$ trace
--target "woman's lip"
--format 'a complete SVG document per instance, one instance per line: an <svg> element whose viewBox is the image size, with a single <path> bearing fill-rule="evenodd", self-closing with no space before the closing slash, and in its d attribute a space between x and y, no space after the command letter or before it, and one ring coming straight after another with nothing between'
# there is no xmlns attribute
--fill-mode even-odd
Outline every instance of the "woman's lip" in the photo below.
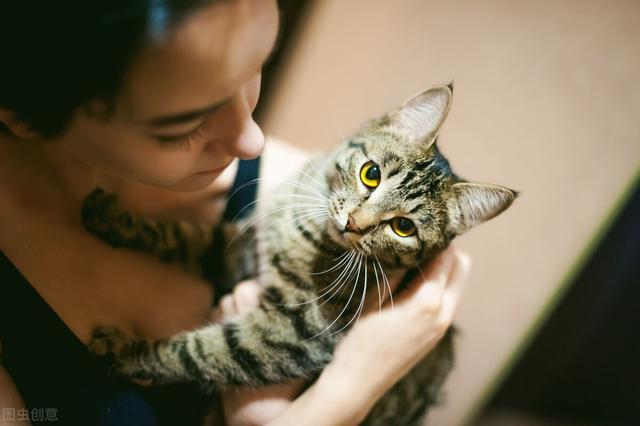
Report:
<svg viewBox="0 0 640 426"><path fill-rule="evenodd" d="M228 164L218 168L206 171L197 172L194 174L199 175L206 175L215 174L219 173L223 171L228 167L230 163Z"/></svg>

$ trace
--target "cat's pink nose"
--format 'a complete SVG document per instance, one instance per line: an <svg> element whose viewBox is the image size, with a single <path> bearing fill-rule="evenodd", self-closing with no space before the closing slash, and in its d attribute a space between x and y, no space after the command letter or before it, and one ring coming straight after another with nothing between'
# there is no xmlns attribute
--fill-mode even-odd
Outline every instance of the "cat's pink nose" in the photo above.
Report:
<svg viewBox="0 0 640 426"><path fill-rule="evenodd" d="M356 233L360 231L351 214L349 214L347 223L345 227L345 232L352 232Z"/></svg>

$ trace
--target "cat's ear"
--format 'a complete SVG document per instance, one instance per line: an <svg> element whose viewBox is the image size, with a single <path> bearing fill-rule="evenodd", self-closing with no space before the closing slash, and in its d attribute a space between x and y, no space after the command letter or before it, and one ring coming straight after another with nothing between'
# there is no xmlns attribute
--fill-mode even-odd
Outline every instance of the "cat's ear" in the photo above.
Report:
<svg viewBox="0 0 640 426"><path fill-rule="evenodd" d="M456 233L461 234L469 229L494 217L506 210L518 196L518 192L502 186L497 185L473 183L462 182L453 184L453 188L459 208L459 218L457 222Z"/></svg>
<svg viewBox="0 0 640 426"><path fill-rule="evenodd" d="M453 90L453 82L448 85L438 86L430 89L412 98L397 110L391 113L389 117L392 123L409 136L412 141L421 142L433 143L441 127L445 120L451 105Z"/></svg>

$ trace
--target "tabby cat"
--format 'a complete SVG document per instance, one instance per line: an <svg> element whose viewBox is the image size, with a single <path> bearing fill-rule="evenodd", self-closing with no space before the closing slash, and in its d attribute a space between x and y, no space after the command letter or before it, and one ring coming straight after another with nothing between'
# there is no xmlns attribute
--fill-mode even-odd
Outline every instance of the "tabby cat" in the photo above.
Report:
<svg viewBox="0 0 640 426"><path fill-rule="evenodd" d="M365 295L373 292L376 298L387 292L389 276L404 274L443 251L454 237L506 210L518 194L502 186L466 182L451 171L448 161L437 149L436 138L450 108L453 85L442 85L426 91L391 112L366 124L357 135L341 144L330 155L314 159L292 177L235 234L224 225L230 247L224 258L227 273L218 281L231 285L245 276L257 275L264 290L259 308L238 319L221 324L212 324L159 341L128 341L117 329L108 327L96 329L90 348L97 354L113 353L119 373L126 377L151 379L154 383L197 382L205 392L213 392L228 384L262 386L302 377L315 378L330 360L336 342L361 313ZM112 244L151 252L162 259L186 262L203 254L213 235L187 223L158 223L138 218L118 209L115 197L98 190L84 202L83 217L86 228ZM452 332L448 332L435 349L377 403L367 418L366 425L419 425L429 405L437 403L441 387L453 364Z"/></svg>

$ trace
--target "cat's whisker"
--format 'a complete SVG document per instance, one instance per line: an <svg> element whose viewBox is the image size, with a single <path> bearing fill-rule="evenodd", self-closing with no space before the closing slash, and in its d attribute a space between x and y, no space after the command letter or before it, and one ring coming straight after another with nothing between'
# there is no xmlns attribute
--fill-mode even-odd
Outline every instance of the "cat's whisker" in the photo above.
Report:
<svg viewBox="0 0 640 426"><path fill-rule="evenodd" d="M304 195L292 193L290 194L273 194L262 197L255 200L243 206L233 218L232 221L236 221L238 217L240 217L246 210L259 203L265 200L270 199L274 197L292 197L308 199L318 201L323 204L326 200L320 198L307 195Z"/></svg>
<svg viewBox="0 0 640 426"><path fill-rule="evenodd" d="M284 306L299 306L311 303L322 298L328 293L337 285L341 283L342 277L344 277L351 268L352 262L355 256L356 252L353 250L347 253L350 255L346 258L347 264L335 280L317 292L321 292L326 289L328 289L318 296L314 298L300 303L292 304L284 304Z"/></svg>
<svg viewBox="0 0 640 426"><path fill-rule="evenodd" d="M310 166L320 179L323 180L325 179L325 175L315 166L314 161L311 160L313 159L309 159L306 165Z"/></svg>
<svg viewBox="0 0 640 426"><path fill-rule="evenodd" d="M297 148L293 147L294 150L297 151L297 154L304 159L305 163L301 168L300 166L300 170L304 170L309 165L318 176L321 180L324 179L324 175L315 167L313 159L305 152Z"/></svg>
<svg viewBox="0 0 640 426"><path fill-rule="evenodd" d="M305 223L318 218L326 217L330 216L329 212L323 209L324 210L312 210L295 214L292 218L296 224L299 223Z"/></svg>
<svg viewBox="0 0 640 426"><path fill-rule="evenodd" d="M353 279L358 276L358 271L360 267L361 254L356 252L356 256L348 274L342 282L339 288L335 290L331 296L319 305L321 306L328 302L333 297L338 294L342 295L344 291L345 285L351 284ZM348 302L344 309L339 313L337 317L325 330L328 330L342 315L342 314L348 306Z"/></svg>
<svg viewBox="0 0 640 426"><path fill-rule="evenodd" d="M387 287L389 292L390 301L392 310L394 309L393 295L391 289L390 284L380 262L377 257L375 257L376 261L377 262L381 272L383 279L383 280Z"/></svg>
<svg viewBox="0 0 640 426"><path fill-rule="evenodd" d="M348 272L344 275L341 274L344 278L339 282L331 286L328 290L324 292L321 296L322 297L328 293L339 284L341 285L326 299L318 306L322 306L328 302L329 302L339 291L341 295L344 287L352 278L355 275L359 257L355 257L360 254L355 251L353 251L352 263L342 272Z"/></svg>
<svg viewBox="0 0 640 426"><path fill-rule="evenodd" d="M316 173L321 180L325 184L319 185L322 187L328 187L332 190L329 192L337 192L338 190L333 182L329 179L324 174L320 172L312 162L310 162L309 165ZM313 178L314 182L318 182L314 179ZM311 175L309 178L312 179Z"/></svg>
<svg viewBox="0 0 640 426"><path fill-rule="evenodd" d="M233 197L241 190L246 187L250 185L257 185L260 181L266 179L264 178L255 178L241 185L232 192L227 198L227 199L231 199Z"/></svg>
<svg viewBox="0 0 640 426"><path fill-rule="evenodd" d="M262 215L255 218L243 227L232 239L225 248L225 253L235 241L252 227L256 225L261 220L265 219L265 217L272 213L290 208L293 208L303 206L310 206L293 216L293 220L302 220L304 222L318 218L331 216L328 210L325 206L319 206L309 203L291 203L269 210ZM243 249L250 247L255 242L259 236L257 232L256 235L244 245ZM278 225L277 222L275 222L265 226L261 226L262 231L266 230Z"/></svg>
<svg viewBox="0 0 640 426"><path fill-rule="evenodd" d="M380 271L381 276L380 277L382 281L382 291L383 289L382 295L382 299L385 300L387 289L383 278L382 277L382 268ZM374 254L374 257L379 267L380 264L376 256ZM376 266L376 263L374 263L374 266ZM377 272L376 273L377 275Z"/></svg>
<svg viewBox="0 0 640 426"><path fill-rule="evenodd" d="M265 211L260 212L254 219L256 223L271 214L281 211L294 208L315 208L326 209L328 208L324 205L316 203L304 202L293 202L284 204L273 207Z"/></svg>
<svg viewBox="0 0 640 426"><path fill-rule="evenodd" d="M306 217L310 217L312 218L317 217L330 216L330 212L326 208L322 207L323 208L313 208L303 211L294 213L291 219L297 220Z"/></svg>
<svg viewBox="0 0 640 426"><path fill-rule="evenodd" d="M297 181L285 180L285 182L298 187L306 190L312 193L321 197L321 199L317 199L318 201L329 200L327 196L319 192L317 189L307 185L305 185ZM293 193L291 194L272 194L255 200L242 208L238 214L233 220L234 220L245 210L249 207L261 201L269 198L275 196L284 195L289 196L304 197L298 194ZM248 186L252 185L256 185L266 178L255 178L250 181L243 184L234 190L228 197L229 200L236 195L239 191Z"/></svg>
<svg viewBox="0 0 640 426"><path fill-rule="evenodd" d="M292 208L307 207L312 207L325 208L316 204L308 203L291 203L285 205L279 206L271 209L258 215L250 220L240 231L238 231L227 245L225 251L239 238L246 232L254 226L260 221L272 214L288 209Z"/></svg>
<svg viewBox="0 0 640 426"><path fill-rule="evenodd" d="M256 240L257 241L260 236L257 234L253 237L244 245L243 250L250 249L250 248ZM279 224L276 224L272 223L268 225L261 228L262 231L267 230L269 230L277 226Z"/></svg>
<svg viewBox="0 0 640 426"><path fill-rule="evenodd" d="M309 155L310 153L292 145L288 145L288 147L287 148L294 152L301 158L304 163L300 168L301 169L305 168L308 164L309 165L315 169L315 167L313 164L315 154L312 156ZM320 176L322 176L321 173Z"/></svg>
<svg viewBox="0 0 640 426"><path fill-rule="evenodd" d="M343 262L345 261L346 257L349 253L350 252L346 251L344 253L331 261L331 262L335 262L341 259L339 263L335 265L330 268L323 271L310 273L309 275L321 275L332 271L340 267Z"/></svg>
<svg viewBox="0 0 640 426"><path fill-rule="evenodd" d="M318 201L322 203L322 204L326 204L326 203L329 199L326 197L320 198L322 197L317 196L305 195L293 193L289 194L276 194L278 195L292 197L310 199Z"/></svg>
<svg viewBox="0 0 640 426"><path fill-rule="evenodd" d="M305 189L311 192L321 196L327 198L324 194L320 193L317 189L312 187L290 179L286 179L282 182L286 182L294 186L297 186L303 189ZM255 178L241 185L237 188L229 195L229 199L233 197L241 190L251 185L257 185L261 181L266 178ZM314 165L309 162L312 166ZM324 185L320 185L321 187ZM322 175L319 176L322 177Z"/></svg>
<svg viewBox="0 0 640 426"><path fill-rule="evenodd" d="M364 255L364 266L365 270L364 275L364 286L360 302L358 307L356 311L353 316L348 323L338 330L331 334L335 334L339 333L350 325L353 321L357 322L363 309L366 297L367 287L367 272L368 274L367 265L367 259ZM358 284L358 279L359 275L358 275L354 284L354 289Z"/></svg>
<svg viewBox="0 0 640 426"><path fill-rule="evenodd" d="M357 273L354 280L352 287L352 291L350 296L344 307L334 322L338 320L346 310L350 307L351 301L354 295L357 288L361 269L363 255L361 253L358 258L358 262ZM347 324L336 331L330 334L336 334L343 330L347 326L351 323L357 314L357 310Z"/></svg>
<svg viewBox="0 0 640 426"><path fill-rule="evenodd" d="M305 190L321 197L327 199L329 198L318 190L325 185L320 184L320 188L315 188L302 182L289 179L284 179L282 183L287 183L292 186L301 189ZM266 178L257 178L245 183L234 190L228 197L229 199L236 195L239 191L248 186L257 184ZM318 183L317 181L314 182Z"/></svg>
<svg viewBox="0 0 640 426"><path fill-rule="evenodd" d="M298 224L307 224L305 223L317 224L316 220L320 219L330 217L330 213L326 210L313 210L303 213L299 213L292 218L297 227Z"/></svg>
<svg viewBox="0 0 640 426"><path fill-rule="evenodd" d="M320 188L314 188L313 186L305 184L299 181L286 180L283 182L287 183L295 188L305 190L311 193L322 197L326 199L330 199L328 197L320 192Z"/></svg>
<svg viewBox="0 0 640 426"><path fill-rule="evenodd" d="M286 306L298 306L306 304L313 302L322 298L327 294L331 292L336 286L340 285L340 288L333 293L329 298L322 302L319 306L320 307L329 301L344 284L351 277L355 264L354 259L357 253L354 249L349 254L348 263L341 272L336 279L333 280L330 284L319 290L319 292L325 291L318 296L314 298L304 302L298 304L288 305Z"/></svg>
<svg viewBox="0 0 640 426"><path fill-rule="evenodd" d="M299 213L294 219L295 220L303 219L304 222L314 219L330 216L328 212L323 208L316 209L312 209L303 213ZM242 249L246 249L251 246L257 239L259 236L256 232L256 235L249 241L245 245ZM278 226L278 223L272 223L262 227L261 230L263 231ZM231 245L231 242L228 244Z"/></svg>
<svg viewBox="0 0 640 426"><path fill-rule="evenodd" d="M365 298L366 296L367 285L368 275L368 263L369 259L370 258L366 257L365 264L365 290L364 288ZM362 313L362 310L361 311Z"/></svg>
<svg viewBox="0 0 640 426"><path fill-rule="evenodd" d="M286 195L300 197L312 197L322 202L326 202L330 200L330 198L315 188L307 185L303 186L300 182L293 182L289 182L295 187L291 188L294 191L282 195ZM301 189L306 192L300 193L296 192L297 189Z"/></svg>
<svg viewBox="0 0 640 426"><path fill-rule="evenodd" d="M313 163L309 163L309 164L313 170L320 180L318 181L315 179L313 180L321 184L320 187L326 187L330 184L326 176L317 169ZM312 178L312 176L309 177ZM324 182L323 184L321 183Z"/></svg>
<svg viewBox="0 0 640 426"><path fill-rule="evenodd" d="M312 339L322 334L328 330L338 321L349 306L355 292L356 286L357 285L353 285L353 289L349 298L344 307L335 319L324 329L320 332L310 338L311 339ZM363 255L360 253L358 253L358 258L357 262L361 261ZM358 267L362 266L360 265L362 264L358 263Z"/></svg>
<svg viewBox="0 0 640 426"><path fill-rule="evenodd" d="M330 216L331 213L327 205L322 205L324 206L319 206L311 208L304 209L301 211L292 212L291 217L296 225L299 220L304 217L309 217L302 222L307 222L310 220L317 218Z"/></svg>
<svg viewBox="0 0 640 426"><path fill-rule="evenodd" d="M372 263L373 268L376 281L376 285L379 301L379 311L383 310L382 309L382 297L380 289L380 283L377 271L376 264Z"/></svg>
<svg viewBox="0 0 640 426"><path fill-rule="evenodd" d="M301 174L306 177L319 186L319 188L321 188L326 185L321 182L317 180L313 177L306 173L305 173L303 169L302 169L298 172Z"/></svg>

